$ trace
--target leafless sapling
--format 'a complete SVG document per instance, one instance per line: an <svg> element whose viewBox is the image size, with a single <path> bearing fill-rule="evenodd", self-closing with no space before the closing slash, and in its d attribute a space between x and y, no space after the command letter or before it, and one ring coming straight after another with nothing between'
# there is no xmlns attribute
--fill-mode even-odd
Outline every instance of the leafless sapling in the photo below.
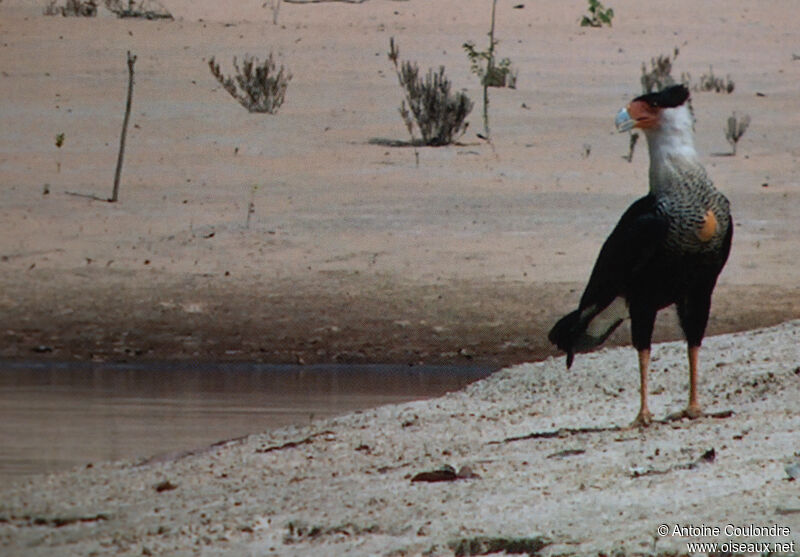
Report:
<svg viewBox="0 0 800 557"><path fill-rule="evenodd" d="M108 199L109 202L116 202L118 199L121 174L123 162L127 129L129 121L132 104L132 99L134 83L134 67L137 57L129 51L127 53L127 62L129 77L125 112L120 139L120 144L112 194L111 198Z"/></svg>

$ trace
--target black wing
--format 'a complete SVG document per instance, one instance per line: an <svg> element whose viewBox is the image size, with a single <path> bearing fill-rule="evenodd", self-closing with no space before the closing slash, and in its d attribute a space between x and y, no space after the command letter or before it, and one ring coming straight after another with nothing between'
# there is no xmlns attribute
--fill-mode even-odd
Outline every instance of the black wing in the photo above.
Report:
<svg viewBox="0 0 800 557"><path fill-rule="evenodd" d="M668 228L667 218L655 212L655 198L649 195L634 202L626 211L602 247L579 305L579 309L585 309L594 305L604 308L623 292L626 286L653 258L662 245Z"/></svg>
<svg viewBox="0 0 800 557"><path fill-rule="evenodd" d="M571 366L575 352L587 350L601 344L622 322L626 310L622 296L633 278L651 261L663 244L668 225L667 219L655 211L655 198L649 195L636 201L627 209L601 249L578 308L558 321L548 335L550 340L567 353L567 367Z"/></svg>

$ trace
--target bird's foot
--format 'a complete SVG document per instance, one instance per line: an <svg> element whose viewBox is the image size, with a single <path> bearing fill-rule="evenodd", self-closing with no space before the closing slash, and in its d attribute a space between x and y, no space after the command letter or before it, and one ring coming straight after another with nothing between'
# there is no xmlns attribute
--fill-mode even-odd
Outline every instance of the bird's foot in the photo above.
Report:
<svg viewBox="0 0 800 557"><path fill-rule="evenodd" d="M630 429L648 427L653 421L653 415L649 410L645 408L640 410L637 416L629 426Z"/></svg>
<svg viewBox="0 0 800 557"><path fill-rule="evenodd" d="M666 418L666 421L678 421L684 419L688 419L692 420L700 418L704 416L704 412L702 410L699 405L689 405L684 409L680 411L669 414Z"/></svg>

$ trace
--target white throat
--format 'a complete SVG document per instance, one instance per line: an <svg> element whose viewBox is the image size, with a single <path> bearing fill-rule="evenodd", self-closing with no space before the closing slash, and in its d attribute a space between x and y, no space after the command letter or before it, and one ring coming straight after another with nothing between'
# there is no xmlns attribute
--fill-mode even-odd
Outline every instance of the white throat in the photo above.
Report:
<svg viewBox="0 0 800 557"><path fill-rule="evenodd" d="M687 170L692 170L700 166L697 153L694 146L694 138L693 129L694 119L687 104L677 107L662 110L659 126L644 131L647 138L650 158L650 191L656 193L671 182L670 177Z"/></svg>

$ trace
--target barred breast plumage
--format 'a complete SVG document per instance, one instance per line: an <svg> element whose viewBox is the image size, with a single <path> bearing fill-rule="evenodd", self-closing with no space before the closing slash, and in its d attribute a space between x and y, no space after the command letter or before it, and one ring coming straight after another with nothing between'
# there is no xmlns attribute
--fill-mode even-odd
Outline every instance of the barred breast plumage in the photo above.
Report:
<svg viewBox="0 0 800 557"><path fill-rule="evenodd" d="M666 252L675 255L684 254L713 253L722 249L724 239L728 231L730 212L729 200L716 189L701 165L691 169L685 168L675 172L672 176L661 178L671 182L656 190L656 212L666 218L669 223L664 243Z"/></svg>

